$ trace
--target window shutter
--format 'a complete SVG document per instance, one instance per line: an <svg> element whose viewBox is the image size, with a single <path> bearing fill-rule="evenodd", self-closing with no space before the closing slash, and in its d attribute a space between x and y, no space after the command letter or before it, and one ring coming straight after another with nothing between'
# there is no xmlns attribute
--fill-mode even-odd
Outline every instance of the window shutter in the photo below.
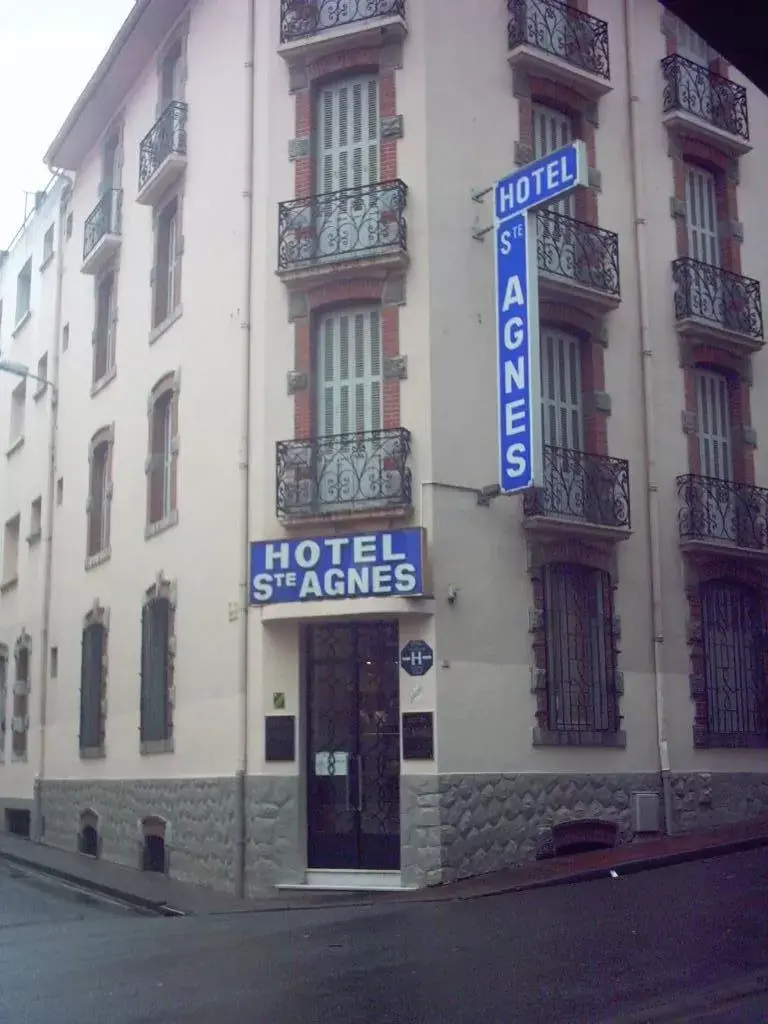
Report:
<svg viewBox="0 0 768 1024"><path fill-rule="evenodd" d="M686 211L689 257L714 266L720 266L720 248L718 239L715 178L713 174L701 168L689 165L686 169Z"/></svg>
<svg viewBox="0 0 768 1024"><path fill-rule="evenodd" d="M701 475L729 481L732 477L731 440L730 433L728 390L728 381L723 375L715 372L699 370L696 374L697 408L697 421L701 470Z"/></svg>
<svg viewBox="0 0 768 1024"><path fill-rule="evenodd" d="M170 601L165 598L154 598L145 606L143 614L142 683L142 715L143 729L142 740L147 741L157 741L169 738L168 687L170 617Z"/></svg>
<svg viewBox="0 0 768 1024"><path fill-rule="evenodd" d="M573 141L573 125L571 119L560 111L535 103L532 109L533 131L533 151L534 159L538 159ZM556 202L548 205L562 215L573 217L575 212L575 196L571 194Z"/></svg>
<svg viewBox="0 0 768 1024"><path fill-rule="evenodd" d="M379 173L379 139L378 84L376 77L366 76L361 78L336 82L322 88L318 96L317 117L318 131L317 192L324 193L376 183Z"/></svg>
<svg viewBox="0 0 768 1024"><path fill-rule="evenodd" d="M140 741L145 742L149 737L149 711L151 704L151 688L152 682L150 622L150 602L142 607L141 624L141 657L140 680Z"/></svg>
<svg viewBox="0 0 768 1024"><path fill-rule="evenodd" d="M541 333L541 370L543 434L543 443L561 448L583 451L583 418L580 361L580 344L578 339L559 331L544 328Z"/></svg>
<svg viewBox="0 0 768 1024"><path fill-rule="evenodd" d="M381 430L383 418L381 329L379 309L362 309L337 312L327 315L321 323L319 341L318 422L325 435Z"/></svg>

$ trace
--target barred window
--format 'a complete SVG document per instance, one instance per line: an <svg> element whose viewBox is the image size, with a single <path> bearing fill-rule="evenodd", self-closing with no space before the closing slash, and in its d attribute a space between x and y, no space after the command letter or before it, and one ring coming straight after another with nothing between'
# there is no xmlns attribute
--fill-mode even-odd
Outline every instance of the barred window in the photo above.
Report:
<svg viewBox="0 0 768 1024"><path fill-rule="evenodd" d="M768 717L766 713L766 677L762 645L763 631L760 592L755 588L728 581L713 581L701 586L702 635L708 732L713 735L748 736L766 735L768 731Z"/></svg>
<svg viewBox="0 0 768 1024"><path fill-rule="evenodd" d="M140 715L140 739L143 744L169 740L171 735L170 693L171 677L171 663L169 646L172 634L172 602L166 597L157 596L145 603L142 613L141 688Z"/></svg>
<svg viewBox="0 0 768 1024"><path fill-rule="evenodd" d="M549 729L553 731L614 732L620 727L615 685L615 661L611 631L613 604L611 580L607 572L573 564L554 564L547 566L544 577L546 669L548 692Z"/></svg>
<svg viewBox="0 0 768 1024"><path fill-rule="evenodd" d="M80 731L79 744L81 753L100 749L103 744L103 714L104 660L106 652L107 634L106 627L101 623L91 623L83 629L82 638L81 668L80 719Z"/></svg>

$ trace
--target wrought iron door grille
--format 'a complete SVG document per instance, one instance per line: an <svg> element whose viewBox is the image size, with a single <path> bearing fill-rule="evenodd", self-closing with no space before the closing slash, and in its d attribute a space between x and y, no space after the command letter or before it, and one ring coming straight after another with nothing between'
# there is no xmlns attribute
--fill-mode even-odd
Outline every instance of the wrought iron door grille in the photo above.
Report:
<svg viewBox="0 0 768 1024"><path fill-rule="evenodd" d="M375 18L398 16L405 19L405 0L281 0L281 43L291 42L310 37L322 32L356 23L369 21Z"/></svg>
<svg viewBox="0 0 768 1024"><path fill-rule="evenodd" d="M665 81L663 97L663 111L667 113L674 110L690 113L714 126L749 141L749 127L746 88L726 78L705 67L675 53L662 59L661 66Z"/></svg>
<svg viewBox="0 0 768 1024"><path fill-rule="evenodd" d="M177 101L171 101L139 145L139 183L139 192L171 154L186 155L187 149L187 104Z"/></svg>
<svg viewBox="0 0 768 1024"><path fill-rule="evenodd" d="M764 631L760 594L756 589L727 581L714 581L701 587L702 635L708 730L711 736L739 737L747 741L751 737L768 738L765 663L763 648Z"/></svg>
<svg viewBox="0 0 768 1024"><path fill-rule="evenodd" d="M543 447L543 463L544 473L543 486L528 490L524 496L524 515L529 516L558 516L604 526L630 528L631 518L628 461L549 445Z"/></svg>
<svg viewBox="0 0 768 1024"><path fill-rule="evenodd" d="M763 340L763 323L760 282L685 256L672 262L672 268L675 291L675 315L678 320L694 317L702 319L760 342Z"/></svg>
<svg viewBox="0 0 768 1024"><path fill-rule="evenodd" d="M546 567L544 578L544 607L546 670L548 693L548 727L551 731L596 733L619 731L619 721L614 650L611 628L613 611L611 579L606 572L576 565L554 564Z"/></svg>
<svg viewBox="0 0 768 1024"><path fill-rule="evenodd" d="M565 216L548 208L537 213L537 258L539 271L565 278L610 295L620 296L619 248L618 235L590 224Z"/></svg>
<svg viewBox="0 0 768 1024"><path fill-rule="evenodd" d="M559 0L507 0L507 6L510 17L508 24L508 49L525 44L532 46L606 80L610 80L608 26L606 22L591 16Z"/></svg>
<svg viewBox="0 0 768 1024"><path fill-rule="evenodd" d="M677 477L677 492L681 503L678 513L679 535L683 540L710 540L763 551L768 550L768 489L716 478L688 474Z"/></svg>
<svg viewBox="0 0 768 1024"><path fill-rule="evenodd" d="M412 485L411 470L408 464L411 448L411 436L408 430L399 428L359 433L334 435L305 440L278 441L276 448L276 512L279 517L300 517L343 511L385 508L410 508L412 501Z"/></svg>
<svg viewBox="0 0 768 1024"><path fill-rule="evenodd" d="M122 201L123 193L122 189L110 189L105 192L85 221L84 230L83 261L88 257L102 238L107 235L120 235L121 231Z"/></svg>
<svg viewBox="0 0 768 1024"><path fill-rule="evenodd" d="M407 251L405 208L408 188L400 179L390 181L361 186L280 203L278 211L278 270L287 270L353 258L369 258Z"/></svg>

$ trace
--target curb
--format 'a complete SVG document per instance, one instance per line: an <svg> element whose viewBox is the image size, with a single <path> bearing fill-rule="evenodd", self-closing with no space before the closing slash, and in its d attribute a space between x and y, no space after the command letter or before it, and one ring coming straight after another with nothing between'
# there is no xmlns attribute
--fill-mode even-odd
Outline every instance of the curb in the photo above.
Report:
<svg viewBox="0 0 768 1024"><path fill-rule="evenodd" d="M171 917L186 916L184 911L169 907L166 903L149 899L116 887L97 882L72 872L46 865L41 865L31 859L0 849L0 859L13 863L41 874L60 879L78 886L83 889L107 896L139 909L161 916Z"/></svg>

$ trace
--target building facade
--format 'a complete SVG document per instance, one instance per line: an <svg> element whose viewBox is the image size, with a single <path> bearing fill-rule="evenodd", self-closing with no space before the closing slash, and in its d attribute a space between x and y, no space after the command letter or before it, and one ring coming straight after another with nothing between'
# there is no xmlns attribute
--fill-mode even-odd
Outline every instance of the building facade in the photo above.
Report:
<svg viewBox="0 0 768 1024"><path fill-rule="evenodd" d="M768 623L768 465L757 444L765 429L761 280L768 265L761 168L768 159L767 99L652 0L500 0L472 6L449 0L358 0L354 3L140 0L45 156L50 167L69 176L52 329L37 353L3 331L3 357L29 365L56 350L53 484L46 488L46 446L13 453L14 419L3 469L4 554L14 549L12 522L39 494L52 505L51 587L25 563L3 580L0 614L9 695L12 659L27 648L44 698L23 710L45 753L0 765L0 804L30 813L32 832L44 842L245 894L268 885L428 885L569 849L745 818L768 811L765 627ZM585 142L589 184L536 214L543 475L525 496L499 496L492 182L575 139ZM3 297L20 286L4 268ZM0 373L1 396L20 382ZM13 604L29 592L32 612Z"/></svg>

